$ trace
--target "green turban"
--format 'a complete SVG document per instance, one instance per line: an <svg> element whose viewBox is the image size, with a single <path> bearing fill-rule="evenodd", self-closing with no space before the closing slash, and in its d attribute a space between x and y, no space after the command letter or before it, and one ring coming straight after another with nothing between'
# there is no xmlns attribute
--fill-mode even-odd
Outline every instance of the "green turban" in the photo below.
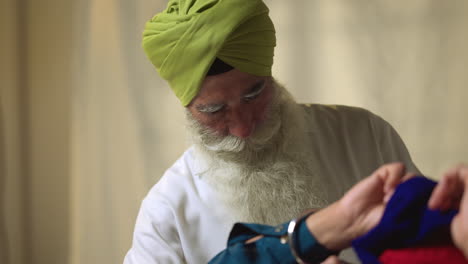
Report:
<svg viewBox="0 0 468 264"><path fill-rule="evenodd" d="M184 106L188 105L197 94L205 76L216 57L235 68L244 72L259 76L271 76L271 70L276 42L274 26L268 15L269 10L261 0L170 0L167 7L163 12L156 15L147 23L143 35L143 47L147 55L162 77L169 82L171 87Z"/></svg>

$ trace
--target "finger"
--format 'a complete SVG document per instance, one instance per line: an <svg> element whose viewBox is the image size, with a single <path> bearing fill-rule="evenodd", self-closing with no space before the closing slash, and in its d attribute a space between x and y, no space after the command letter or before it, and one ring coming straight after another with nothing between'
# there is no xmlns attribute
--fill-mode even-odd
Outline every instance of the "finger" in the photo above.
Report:
<svg viewBox="0 0 468 264"><path fill-rule="evenodd" d="M341 200L341 203L346 204L352 205L357 200L367 199L367 204L374 202L382 203L385 193L384 189L386 183L390 186L397 185L393 182L398 182L400 178L404 175L405 168L403 163L391 163L382 166L375 171L372 175L364 179L357 184L353 187L345 194Z"/></svg>
<svg viewBox="0 0 468 264"><path fill-rule="evenodd" d="M442 203L443 203L448 192L449 192L446 181L448 176L444 175L440 180L439 182L433 190L430 198L428 203L428 207L431 209L436 210L442 210Z"/></svg>
<svg viewBox="0 0 468 264"><path fill-rule="evenodd" d="M407 172L404 176L400 178L400 175L396 176L394 176L394 179L388 179L389 183L386 184L384 192L384 196L383 200L385 204L389 202L392 197L395 192L396 188L399 184L408 180L416 176L416 174L414 173Z"/></svg>
<svg viewBox="0 0 468 264"><path fill-rule="evenodd" d="M399 171L405 166L401 163L391 163L383 165L373 172L370 177L376 177L380 180L385 183L390 174L391 174L395 171Z"/></svg>
<svg viewBox="0 0 468 264"><path fill-rule="evenodd" d="M454 242L459 249L461 249L465 256L468 257L468 193L464 191L461 201L460 206L460 210L453 220L451 227L451 232ZM465 167L465 169L460 171L460 177L464 184L464 189L468 191L468 168Z"/></svg>
<svg viewBox="0 0 468 264"><path fill-rule="evenodd" d="M468 167L461 165L446 172L443 176L440 181L434 189L432 193L428 204L429 208L434 209L442 210L453 209L457 209L465 189L464 186L467 181L468 175Z"/></svg>
<svg viewBox="0 0 468 264"><path fill-rule="evenodd" d="M343 263L338 259L338 257L333 255L329 257L324 261L323 260L322 264L339 264Z"/></svg>
<svg viewBox="0 0 468 264"><path fill-rule="evenodd" d="M393 195L395 191L397 186L402 183L416 176L418 174L412 173L406 173L395 185L388 187L387 186L388 190L385 192L384 199L384 203L388 203L388 202L391 198ZM394 184L393 182L392 184Z"/></svg>
<svg viewBox="0 0 468 264"><path fill-rule="evenodd" d="M404 164L400 163L392 163L383 165L376 170L372 175L366 178L353 187L349 192L344 196L345 200L354 200L353 196L354 197L359 196L367 197L369 199L373 196L376 200L381 201L385 194L385 188L391 189L390 186L394 185L404 173L405 169Z"/></svg>
<svg viewBox="0 0 468 264"><path fill-rule="evenodd" d="M362 196L367 197L369 196L369 193L375 194L376 193L383 193L383 189L384 181L382 178L386 178L386 170L385 165L379 168L375 171L369 176L360 181L349 190L346 193L341 200L345 203L349 201L349 202L353 203L357 198Z"/></svg>
<svg viewBox="0 0 468 264"><path fill-rule="evenodd" d="M464 218L466 221L468 218L468 192L465 190L468 190L468 167L464 166L459 169L459 173L458 173L460 181L463 183L463 187L461 201L459 205L460 212L461 214Z"/></svg>
<svg viewBox="0 0 468 264"><path fill-rule="evenodd" d="M462 220L464 220L459 213L453 218L451 226L451 233L452 239L456 247L461 250L467 259L468 259L468 254L467 231L467 227L463 225L467 222Z"/></svg>
<svg viewBox="0 0 468 264"><path fill-rule="evenodd" d="M404 182L410 179L415 177L416 175L417 177L417 174L412 172L407 172L403 178L402 177L401 182Z"/></svg>
<svg viewBox="0 0 468 264"><path fill-rule="evenodd" d="M404 164L402 163L392 163L385 167L385 172L386 176L385 176L381 179L384 180L384 193L392 192L395 188L401 181L406 172L406 168Z"/></svg>
<svg viewBox="0 0 468 264"><path fill-rule="evenodd" d="M464 165L459 165L457 168L457 173L456 171L457 179L452 183L453 185L454 192L450 197L448 207L449 209L453 208L454 209L459 209L459 208L463 202L463 200L466 195L466 191L464 191L468 189L468 167Z"/></svg>

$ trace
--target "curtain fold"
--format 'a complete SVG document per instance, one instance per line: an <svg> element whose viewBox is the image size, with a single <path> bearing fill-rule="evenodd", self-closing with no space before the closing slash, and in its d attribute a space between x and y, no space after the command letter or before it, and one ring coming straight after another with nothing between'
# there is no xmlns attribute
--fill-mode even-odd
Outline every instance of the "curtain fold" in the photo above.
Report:
<svg viewBox="0 0 468 264"><path fill-rule="evenodd" d="M25 264L25 249L27 244L25 237L25 226L27 222L24 218L25 210L24 168L23 164L24 156L24 145L22 141L24 113L20 105L24 101L20 98L22 94L21 90L23 81L19 78L21 70L19 49L23 46L18 41L22 38L18 32L23 27L18 24L20 1L10 0L0 1L0 34L3 38L0 42L0 154L0 263L11 264Z"/></svg>
<svg viewBox="0 0 468 264"><path fill-rule="evenodd" d="M141 35L146 21L166 6L166 0L91 0L54 2L50 5L26 1L29 17L24 22L28 30L27 74L17 79L27 78L28 94L17 93L16 73L16 41L2 42L2 73L0 141L0 166L0 196L0 215L8 240L0 237L0 245L6 241L11 264L24 264L23 256L34 256L31 263L45 263L52 258L55 250L61 261L68 252L68 263L120 263L131 244L133 227L141 200L167 169L188 146L183 109L165 82L161 80L141 49ZM387 120L399 131L420 170L434 178L450 166L460 162L468 162L468 127L466 102L468 98L468 33L468 2L461 0L422 0L406 2L382 0L329 0L315 1L305 0L283 1L266 0L277 30L278 41L273 72L274 76L289 89L299 102L354 105L369 109ZM23 183L31 186L29 212L22 212ZM24 183L16 176L24 166L32 170ZM25 162L20 156L21 148L33 152ZM21 102L28 102L26 114L18 112ZM14 29L8 29L6 36L16 38ZM2 3L2 14L7 14L4 3L13 4L13 0ZM9 15L2 17L16 22L16 17ZM57 253L57 245L69 248ZM4 264L5 254L1 251L0 262ZM25 133L18 133L22 127L30 128ZM54 138L56 129L63 130ZM22 126L20 120L30 122Z"/></svg>
<svg viewBox="0 0 468 264"><path fill-rule="evenodd" d="M78 43L75 47L74 84L72 128L72 230L72 248L71 263L121 263L125 254L131 245L131 236L141 200L175 158L180 155L185 146L182 109L173 107L179 104L163 81L159 79L145 56L141 47L141 37L144 24L158 8L162 10L164 2L136 2L108 0L78 2L75 30Z"/></svg>

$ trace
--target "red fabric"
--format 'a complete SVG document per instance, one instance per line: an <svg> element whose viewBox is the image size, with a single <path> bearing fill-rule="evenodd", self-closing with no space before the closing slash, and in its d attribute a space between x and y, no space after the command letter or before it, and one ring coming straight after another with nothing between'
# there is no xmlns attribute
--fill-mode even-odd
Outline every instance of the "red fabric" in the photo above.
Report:
<svg viewBox="0 0 468 264"><path fill-rule="evenodd" d="M415 247L399 249L387 249L380 255L379 259L382 264L438 264L442 263L455 264L468 264L468 261L465 259L463 254L457 248L452 245L446 246L427 246Z"/></svg>

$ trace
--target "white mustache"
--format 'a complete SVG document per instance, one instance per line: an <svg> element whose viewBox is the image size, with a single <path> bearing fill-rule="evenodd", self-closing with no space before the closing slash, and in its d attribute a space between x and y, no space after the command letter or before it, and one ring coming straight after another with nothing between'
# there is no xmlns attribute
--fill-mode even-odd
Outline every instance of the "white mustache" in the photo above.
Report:
<svg viewBox="0 0 468 264"><path fill-rule="evenodd" d="M208 143L210 142L205 142L205 144L206 148L212 151L216 152L223 151L229 152L233 152L235 153L240 152L245 149L246 144L246 140L230 135L224 137L216 142Z"/></svg>

